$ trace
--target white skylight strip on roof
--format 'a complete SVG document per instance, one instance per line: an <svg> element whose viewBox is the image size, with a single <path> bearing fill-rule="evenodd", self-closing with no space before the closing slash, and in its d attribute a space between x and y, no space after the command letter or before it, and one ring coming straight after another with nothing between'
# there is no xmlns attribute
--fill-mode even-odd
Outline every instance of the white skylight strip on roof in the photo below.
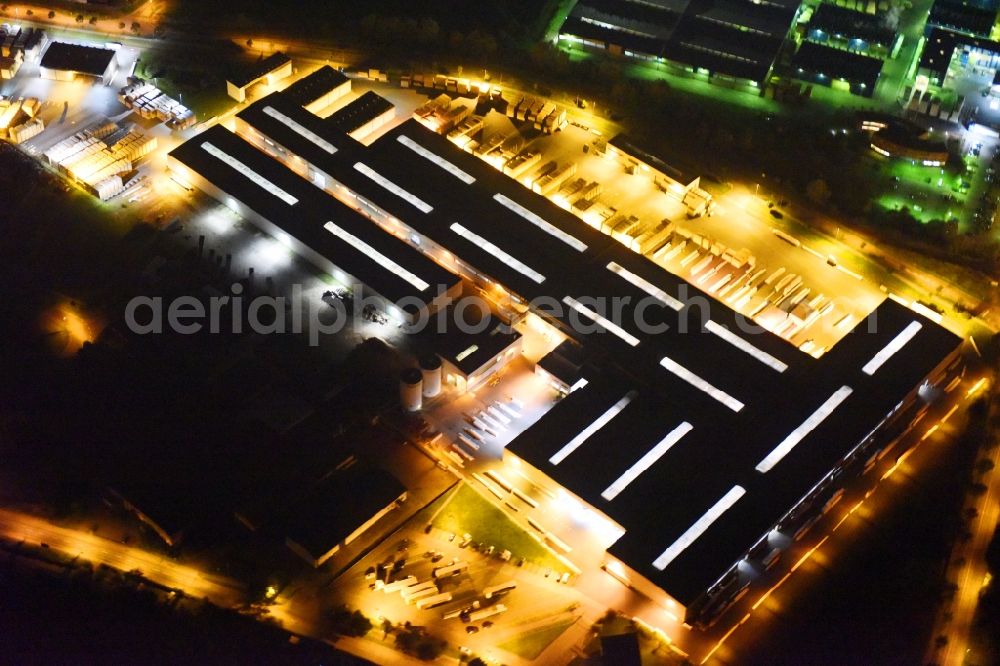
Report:
<svg viewBox="0 0 1000 666"><path fill-rule="evenodd" d="M603 498L609 501L614 499L631 483L660 459L664 455L682 438L694 428L689 422L683 422L669 433L655 446L651 449L606 489L601 494Z"/></svg>
<svg viewBox="0 0 1000 666"><path fill-rule="evenodd" d="M636 392L629 392L559 450L548 460L554 465L558 465L576 450L588 439L606 425L626 407L636 396Z"/></svg>
<svg viewBox="0 0 1000 666"><path fill-rule="evenodd" d="M740 499L747 493L743 487L737 485L732 488L721 498L703 515L693 524L653 562L653 566L659 570L663 570L688 547L693 543L716 521Z"/></svg>
<svg viewBox="0 0 1000 666"><path fill-rule="evenodd" d="M852 394L853 389L844 385L828 398L821 406L790 434L755 467L758 472L766 473L785 457L788 453L825 420Z"/></svg>
<svg viewBox="0 0 1000 666"><path fill-rule="evenodd" d="M564 232L528 209L502 194L495 194L494 199L507 208L533 224L545 232L563 242L579 252L584 252L588 246L573 236Z"/></svg>
<svg viewBox="0 0 1000 666"><path fill-rule="evenodd" d="M277 120L299 135L315 144L331 155L337 152L336 147L326 140L288 116L278 111L269 105L263 108L263 113Z"/></svg>
<svg viewBox="0 0 1000 666"><path fill-rule="evenodd" d="M359 162L354 165L355 169L366 176L391 193L403 199L424 213L430 213L434 208L422 200L381 175L363 163Z"/></svg>
<svg viewBox="0 0 1000 666"><path fill-rule="evenodd" d="M410 138L404 135L399 135L396 140L420 156L431 162L467 184L471 184L475 183L476 179L452 163L429 150Z"/></svg>
<svg viewBox="0 0 1000 666"><path fill-rule="evenodd" d="M532 269L503 250L488 240L457 223L453 223L450 228L454 232L460 236L479 246L486 252L495 256L503 262L509 265L525 276L540 284L545 280L545 276Z"/></svg>
<svg viewBox="0 0 1000 666"><path fill-rule="evenodd" d="M636 274L629 271L615 262L611 262L607 265L607 269L621 277L634 286L642 290L659 301L666 306L678 311L682 310L684 306L682 302L666 293L666 292L655 285Z"/></svg>
<svg viewBox="0 0 1000 666"><path fill-rule="evenodd" d="M913 321L900 333L872 358L862 369L865 374L872 375L887 361L913 339L922 328L922 324L918 322Z"/></svg>
<svg viewBox="0 0 1000 666"><path fill-rule="evenodd" d="M723 391L715 387L700 377L674 361L667 356L660 360L660 365L675 375L716 400L735 412L741 411L745 405L741 402Z"/></svg>
<svg viewBox="0 0 1000 666"><path fill-rule="evenodd" d="M326 222L324 228L373 260L385 269L401 278L419 291L425 291L430 285L416 275L376 250L367 243L331 222Z"/></svg>
<svg viewBox="0 0 1000 666"><path fill-rule="evenodd" d="M788 367L785 363L757 347L734 333L727 328L711 320L706 323L705 328L710 332L741 351L749 355L780 373L785 371Z"/></svg>
<svg viewBox="0 0 1000 666"><path fill-rule="evenodd" d="M283 201L290 206L295 205L298 199L257 173L251 168L236 158L221 150L209 142L202 142L201 147L207 152L243 175L260 187Z"/></svg>
<svg viewBox="0 0 1000 666"><path fill-rule="evenodd" d="M572 297L567 296L563 298L563 302L574 310L594 321L607 331L615 335L630 345L634 347L640 343L639 339L622 328L599 314L599 313L581 303Z"/></svg>

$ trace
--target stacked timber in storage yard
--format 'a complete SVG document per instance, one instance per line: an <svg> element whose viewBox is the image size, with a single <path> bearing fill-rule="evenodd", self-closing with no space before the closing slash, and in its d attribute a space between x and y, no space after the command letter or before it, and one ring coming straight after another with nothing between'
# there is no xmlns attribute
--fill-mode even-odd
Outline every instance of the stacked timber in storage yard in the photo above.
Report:
<svg viewBox="0 0 1000 666"><path fill-rule="evenodd" d="M632 243L628 244L630 248L644 255L653 251L668 240L676 227L676 224L667 219L665 219L654 228L637 235Z"/></svg>
<svg viewBox="0 0 1000 666"><path fill-rule="evenodd" d="M0 137L6 137L8 129L15 123L16 119L20 114L23 100L20 99L16 100L8 100L0 101Z"/></svg>
<svg viewBox="0 0 1000 666"><path fill-rule="evenodd" d="M456 101L452 106L442 113L439 114L439 132L447 132L462 122L472 114L473 108L460 101Z"/></svg>
<svg viewBox="0 0 1000 666"><path fill-rule="evenodd" d="M39 99L35 98L27 98L22 104L21 110L30 118L35 118L38 112L41 108L41 103Z"/></svg>
<svg viewBox="0 0 1000 666"><path fill-rule="evenodd" d="M460 101L453 102L447 95L442 95L414 111L414 117L431 130L440 133L446 133L463 123L472 113L472 107Z"/></svg>
<svg viewBox="0 0 1000 666"><path fill-rule="evenodd" d="M459 95L468 96L472 91L472 86L470 80L464 78L452 77L440 74L436 75L432 74L421 74L406 75L402 76L400 80L401 87L406 88L425 88L446 91Z"/></svg>
<svg viewBox="0 0 1000 666"><path fill-rule="evenodd" d="M27 121L19 125L10 128L9 133L9 140L15 144L20 144L41 133L44 129L44 122L39 118L32 118Z"/></svg>
<svg viewBox="0 0 1000 666"><path fill-rule="evenodd" d="M518 178L522 175L529 169L537 165L541 160L541 152L525 152L517 155L507 161L503 168L503 173L513 178Z"/></svg>
<svg viewBox="0 0 1000 666"><path fill-rule="evenodd" d="M39 99L33 98L26 99L20 98L18 99L4 100L0 99L0 138L6 139L15 144L21 143L37 135L45 128L41 120L35 117L40 107Z"/></svg>
<svg viewBox="0 0 1000 666"><path fill-rule="evenodd" d="M456 143L462 145L470 140L484 128L484 118L481 116L472 116L467 118L460 124L448 132L447 138Z"/></svg>
<svg viewBox="0 0 1000 666"><path fill-rule="evenodd" d="M10 26L0 26L0 79L11 79L16 76L24 62L36 62L41 50L47 43L47 38L43 30L32 28L17 28Z"/></svg>
<svg viewBox="0 0 1000 666"><path fill-rule="evenodd" d="M419 107L414 112L413 117L434 132L441 133L448 131L466 119L471 114L472 109L459 101L453 105L452 98L445 94L442 94Z"/></svg>
<svg viewBox="0 0 1000 666"><path fill-rule="evenodd" d="M551 114L556 109L556 105L554 103L547 101L543 101L540 109L527 119L533 123L536 129L541 129L541 121Z"/></svg>
<svg viewBox="0 0 1000 666"><path fill-rule="evenodd" d="M562 187L565 182L576 174L577 165L574 161L566 164L538 180L533 184L532 189L537 193L547 196Z"/></svg>
<svg viewBox="0 0 1000 666"><path fill-rule="evenodd" d="M192 126L197 122L195 114L182 104L164 93L157 87L140 79L136 79L131 83L119 91L118 98L126 108L137 110L141 118L148 119L156 118L164 122L173 129L182 130Z"/></svg>
<svg viewBox="0 0 1000 666"><path fill-rule="evenodd" d="M84 130L56 144L45 153L46 159L60 171L103 200L107 200L124 189L123 176L133 171L136 162L155 150L158 140L133 126L121 127L111 121Z"/></svg>
<svg viewBox="0 0 1000 666"><path fill-rule="evenodd" d="M544 100L536 99L524 110L524 115L522 119L520 108L518 114L518 118L532 124L546 104Z"/></svg>
<svg viewBox="0 0 1000 666"><path fill-rule="evenodd" d="M553 134L557 131L560 131L567 123L565 109L554 108L553 111L544 117L540 114L538 119L535 122L535 127L547 134Z"/></svg>
<svg viewBox="0 0 1000 666"><path fill-rule="evenodd" d="M566 111L557 107L555 103L543 99L526 96L514 96L505 109L507 117L513 120L532 123L535 129L540 130L547 134L552 134L562 129L566 124Z"/></svg>
<svg viewBox="0 0 1000 666"><path fill-rule="evenodd" d="M603 191L603 186L598 181L592 181L579 190L576 194L575 200L573 202L573 210L580 212L584 212L590 208Z"/></svg>

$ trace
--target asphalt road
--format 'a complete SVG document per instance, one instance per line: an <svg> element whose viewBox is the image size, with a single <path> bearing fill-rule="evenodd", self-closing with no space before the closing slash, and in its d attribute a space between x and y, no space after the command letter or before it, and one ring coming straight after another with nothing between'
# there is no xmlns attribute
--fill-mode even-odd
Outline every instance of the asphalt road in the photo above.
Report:
<svg viewBox="0 0 1000 666"><path fill-rule="evenodd" d="M973 537L965 543L958 542L952 554L952 563L964 562L959 568L954 581L958 587L951 604L943 609L951 613L950 622L939 617L939 630L934 632L926 663L936 662L944 666L961 666L969 656L975 662L975 655L968 655L971 631L988 567L986 563L986 553L995 532L1000 514L1000 447L994 447L993 452L982 451L982 457L993 461L995 468L981 479L987 486L987 492L969 502L980 514L968 524ZM948 642L940 652L935 654L934 639L939 635L948 636Z"/></svg>
<svg viewBox="0 0 1000 666"><path fill-rule="evenodd" d="M50 548L72 556L78 556L96 564L104 564L125 572L139 570L150 581L181 590L188 596L207 599L218 606L233 607L245 603L245 596L240 583L219 576L209 575L195 568L170 560L159 554L150 552L85 532L57 526L31 515L0 508L0 535L14 541L23 541L33 544L45 544Z"/></svg>

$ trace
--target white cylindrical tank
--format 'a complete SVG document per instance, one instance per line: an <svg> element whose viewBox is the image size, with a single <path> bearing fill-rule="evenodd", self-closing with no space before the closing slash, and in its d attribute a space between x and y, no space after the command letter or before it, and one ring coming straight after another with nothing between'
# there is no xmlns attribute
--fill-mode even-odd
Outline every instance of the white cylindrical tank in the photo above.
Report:
<svg viewBox="0 0 1000 666"><path fill-rule="evenodd" d="M410 412L414 412L419 411L422 407L422 401L423 379L421 371L416 368L408 368L401 373L400 382L400 398L403 409Z"/></svg>
<svg viewBox="0 0 1000 666"><path fill-rule="evenodd" d="M421 359L420 364L422 374L423 386L422 393L424 397L433 397L439 394L441 390L442 376L442 364L438 355L427 355Z"/></svg>

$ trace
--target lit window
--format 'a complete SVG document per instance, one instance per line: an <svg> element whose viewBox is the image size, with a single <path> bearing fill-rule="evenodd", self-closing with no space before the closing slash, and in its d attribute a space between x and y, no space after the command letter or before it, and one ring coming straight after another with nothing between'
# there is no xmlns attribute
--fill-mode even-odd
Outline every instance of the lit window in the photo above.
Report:
<svg viewBox="0 0 1000 666"><path fill-rule="evenodd" d="M636 396L636 392L629 392L611 407L571 440L552 456L549 460L553 465L558 465L576 450L588 439L606 425L626 407Z"/></svg>
<svg viewBox="0 0 1000 666"><path fill-rule="evenodd" d="M716 521L742 497L747 493L743 487L737 485L732 488L692 525L653 562L653 566L659 570L663 570L689 546L693 543Z"/></svg>
<svg viewBox="0 0 1000 666"><path fill-rule="evenodd" d="M851 395L853 391L850 387L844 386L838 390L798 427L791 433L755 467L758 472L765 473L771 469L779 462L796 446L835 411L839 405Z"/></svg>
<svg viewBox="0 0 1000 666"><path fill-rule="evenodd" d="M509 265L522 274L540 284L545 280L545 276L532 269L503 250L488 240L457 223L453 223L450 228L455 233L478 246L484 251L494 256L499 259L504 263Z"/></svg>
<svg viewBox="0 0 1000 666"><path fill-rule="evenodd" d="M563 302L577 312L585 316L595 322L603 328L621 339L631 346L636 347L641 341L635 336L629 333L619 326L602 316L600 314L571 297L568 296L563 298Z"/></svg>
<svg viewBox="0 0 1000 666"><path fill-rule="evenodd" d="M700 377L674 361L668 357L664 357L660 362L661 366L668 370L676 376L690 384L726 406L734 412L738 412L743 409L744 404L723 391L715 387Z"/></svg>
<svg viewBox="0 0 1000 666"><path fill-rule="evenodd" d="M382 267L401 278L419 291L425 291L430 285L425 281L376 250L367 243L331 222L327 222L324 226L325 229L344 241Z"/></svg>
<svg viewBox="0 0 1000 666"><path fill-rule="evenodd" d="M430 213L434 208L414 195L379 174L365 164L359 162L354 165L355 169L366 176L391 193L403 199L424 213Z"/></svg>
<svg viewBox="0 0 1000 666"><path fill-rule="evenodd" d="M204 150L247 178L263 189L291 206L297 203L298 199L257 173L247 165L219 149L209 142L204 142L200 145Z"/></svg>
<svg viewBox="0 0 1000 666"><path fill-rule="evenodd" d="M422 146L407 136L401 135L397 137L398 142L404 145L417 154L433 163L467 184L473 184L476 180L475 178L448 161Z"/></svg>
<svg viewBox="0 0 1000 666"><path fill-rule="evenodd" d="M495 194L494 199L507 208L528 221L548 234L563 242L579 252L584 252L588 246L571 235L564 232L528 209L507 197L501 194Z"/></svg>
<svg viewBox="0 0 1000 666"><path fill-rule="evenodd" d="M607 269L621 277L634 286L644 291L658 300L664 305L673 309L679 311L685 306L682 302L666 293L666 292L638 275L629 271L615 262L611 262L607 265Z"/></svg>
<svg viewBox="0 0 1000 666"><path fill-rule="evenodd" d="M280 112L270 106L266 106L263 110L263 113L277 120L296 133L315 144L330 154L334 154L337 150L332 144L291 118Z"/></svg>

